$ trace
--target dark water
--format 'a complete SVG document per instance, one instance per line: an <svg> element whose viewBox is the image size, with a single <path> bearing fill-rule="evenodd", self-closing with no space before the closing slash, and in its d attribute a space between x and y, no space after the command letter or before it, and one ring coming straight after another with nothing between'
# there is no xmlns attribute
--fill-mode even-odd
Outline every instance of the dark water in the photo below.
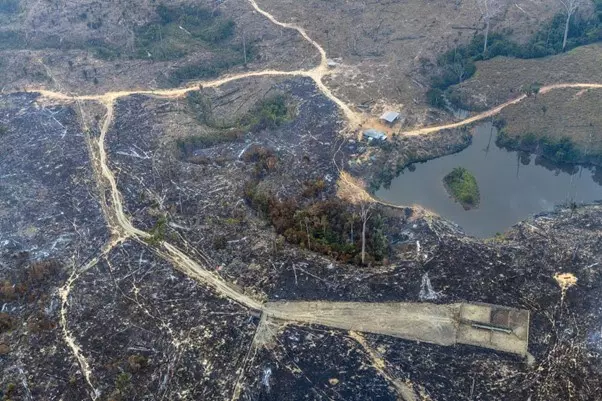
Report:
<svg viewBox="0 0 602 401"><path fill-rule="evenodd" d="M555 205L572 201L579 203L602 200L602 169L588 168L576 166L566 166L562 167L551 165L541 158L519 152L510 152L495 146L497 130L489 123L484 123L475 129L472 144L461 152L415 165L415 171L406 170L399 176L393 180L389 189L382 188L376 193L377 197L391 203L403 205L419 204L460 225L467 234L479 237L489 237L504 231L514 224L536 213L552 209ZM481 201L479 208L466 211L447 194L442 182L443 177L458 165L467 168L476 178L480 189Z"/></svg>

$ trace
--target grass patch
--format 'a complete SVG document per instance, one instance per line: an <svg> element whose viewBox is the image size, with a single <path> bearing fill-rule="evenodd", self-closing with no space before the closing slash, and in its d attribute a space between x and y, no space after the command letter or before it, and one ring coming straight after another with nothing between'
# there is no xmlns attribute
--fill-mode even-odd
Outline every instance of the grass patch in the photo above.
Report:
<svg viewBox="0 0 602 401"><path fill-rule="evenodd" d="M211 99L201 91L190 92L187 96L187 101L189 108L199 122L211 128L217 129L214 132L202 135L195 135L180 139L176 143L181 157L191 162L201 163L208 162L201 156L197 157L196 152L202 149L216 146L223 143L241 141L247 132L258 132L265 129L275 129L292 118L292 113L289 109L286 96L279 94L269 97L259 102L241 118L230 121L219 121L214 117Z"/></svg>
<svg viewBox="0 0 602 401"><path fill-rule="evenodd" d="M246 128L247 130L255 132L267 129L275 129L292 118L292 112L287 105L287 100L285 96L281 94L278 94L267 98L257 103L240 121L239 125Z"/></svg>
<svg viewBox="0 0 602 401"><path fill-rule="evenodd" d="M459 95L450 93L446 90L451 86L461 83L474 75L476 71L475 62L501 56L525 59L539 58L561 53L565 24L565 15L560 13L535 33L527 43L521 44L515 42L509 38L510 32L500 32L490 34L488 42L488 50L483 53L484 41L484 35L475 35L469 44L456 47L439 56L437 62L439 73L432 78L431 88L427 93L427 101L431 106L441 108L445 106L444 96L446 95L449 100L454 106L464 108L470 105ZM595 10L593 17L586 18L578 14L573 16L570 21L567 45L565 51L584 45L602 41L602 0L594 0Z"/></svg>
<svg viewBox="0 0 602 401"><path fill-rule="evenodd" d="M521 150L542 156L553 162L562 164L591 163L598 165L602 165L602 116L599 111L602 100L602 93L596 90L584 91L573 89L564 89L545 96L533 96L521 103L507 108L499 116L500 121L496 124L500 129L497 141L498 145L513 150Z"/></svg>
<svg viewBox="0 0 602 401"><path fill-rule="evenodd" d="M175 68L169 75L169 82L173 85L179 85L186 81L210 78L216 77L231 68L237 66L244 65L245 61L243 50L238 46L231 46L231 47L215 51L211 58L198 63ZM250 43L247 47L247 59L253 58L253 47Z"/></svg>
<svg viewBox="0 0 602 401"><path fill-rule="evenodd" d="M160 5L156 8L158 19L141 27L136 30L136 51L135 56L139 58L151 58L155 60L171 60L179 58L198 48L209 48L213 46L220 45L234 35L235 25L234 21L224 17L218 12L195 6L185 6L175 7Z"/></svg>
<svg viewBox="0 0 602 401"><path fill-rule="evenodd" d="M111 45L101 40L91 40L86 45L96 58L107 60L114 60L118 58L125 57L163 61L179 59L191 53L201 51L208 54L202 61L195 64L182 66L171 71L168 77L169 83L175 86L189 80L209 78L220 75L223 71L238 65L242 65L256 56L255 47L252 41L246 44L246 48L240 43L233 43L236 25L233 20L224 16L218 11L191 5L175 6L159 5L156 9L157 18L135 30L135 51L131 54L125 53L123 49Z"/></svg>
<svg viewBox="0 0 602 401"><path fill-rule="evenodd" d="M452 197L461 204L467 210L478 207L480 200L480 194L476 179L469 171L462 167L457 167L444 177L443 181L447 190Z"/></svg>
<svg viewBox="0 0 602 401"><path fill-rule="evenodd" d="M223 129L235 129L247 131L256 132L266 129L273 129L292 119L292 111L287 103L287 96L279 94L268 97L256 103L245 115L238 119L229 121L223 119L218 121L213 112L213 105L210 98L202 90L189 92L187 95L187 103L189 108L199 122L212 128Z"/></svg>

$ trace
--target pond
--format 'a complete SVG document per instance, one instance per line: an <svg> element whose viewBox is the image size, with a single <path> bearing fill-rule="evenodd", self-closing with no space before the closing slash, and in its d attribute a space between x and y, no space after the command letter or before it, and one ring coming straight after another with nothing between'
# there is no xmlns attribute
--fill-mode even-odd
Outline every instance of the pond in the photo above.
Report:
<svg viewBox="0 0 602 401"><path fill-rule="evenodd" d="M516 223L534 214L544 211L552 210L556 205L568 202L585 203L602 199L602 168L591 168L579 166L556 166L539 157L522 152L508 151L498 147L495 143L497 131L490 123L482 123L473 130L472 144L460 152L414 165L395 178L388 189L382 188L375 193L378 198L393 204L406 205L418 204L461 226L467 234L483 238L494 236L497 232L503 232ZM477 209L465 210L461 205L450 198L443 185L443 177L459 166L468 169L476 178L480 191L480 204Z"/></svg>

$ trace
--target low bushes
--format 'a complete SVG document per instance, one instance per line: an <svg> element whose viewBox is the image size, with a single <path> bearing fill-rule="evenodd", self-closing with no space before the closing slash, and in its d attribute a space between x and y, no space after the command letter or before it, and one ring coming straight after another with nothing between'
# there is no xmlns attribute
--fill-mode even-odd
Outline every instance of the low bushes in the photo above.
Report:
<svg viewBox="0 0 602 401"><path fill-rule="evenodd" d="M448 191L454 199L461 203L465 209L477 207L480 201L480 194L476 179L469 171L462 167L456 167L449 174L445 176L443 180Z"/></svg>
<svg viewBox="0 0 602 401"><path fill-rule="evenodd" d="M587 155L580 151L569 138L565 137L557 140L547 137L538 138L534 133L528 133L520 137L512 136L502 129L499 133L496 142L498 146L506 148L510 150L521 150L538 154L555 163L566 164L572 164L584 162L588 162ZM592 158L596 158L596 155L588 155Z"/></svg>
<svg viewBox="0 0 602 401"><path fill-rule="evenodd" d="M470 43L452 49L439 56L437 63L440 72L431 79L431 89L427 93L427 101L431 106L441 108L445 106L443 99L445 92L450 86L460 83L469 78L476 72L475 61L490 59L499 56L505 56L525 59L542 57L557 54L563 51L562 46L566 18L564 14L556 14L553 19L536 32L526 44L518 44L509 38L509 32L493 33L489 35L488 49L484 54L484 35L475 35ZM602 0L594 0L596 10L592 18L586 18L577 14L571 18L566 50L602 40ZM458 107L467 105L455 103L453 98L449 98L450 102Z"/></svg>
<svg viewBox="0 0 602 401"><path fill-rule="evenodd" d="M265 99L257 103L240 121L240 126L245 127L251 131L260 131L266 129L274 129L290 119L290 113L286 103L286 97L280 94Z"/></svg>

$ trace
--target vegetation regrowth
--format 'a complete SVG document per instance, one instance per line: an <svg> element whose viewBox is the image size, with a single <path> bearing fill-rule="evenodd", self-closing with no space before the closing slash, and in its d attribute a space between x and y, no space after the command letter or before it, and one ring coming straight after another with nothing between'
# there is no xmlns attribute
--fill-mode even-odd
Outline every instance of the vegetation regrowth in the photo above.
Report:
<svg viewBox="0 0 602 401"><path fill-rule="evenodd" d="M450 173L445 176L443 180L446 188L452 197L461 204L466 210L478 207L480 196L479 190L476 179L469 171L462 167L456 167Z"/></svg>

